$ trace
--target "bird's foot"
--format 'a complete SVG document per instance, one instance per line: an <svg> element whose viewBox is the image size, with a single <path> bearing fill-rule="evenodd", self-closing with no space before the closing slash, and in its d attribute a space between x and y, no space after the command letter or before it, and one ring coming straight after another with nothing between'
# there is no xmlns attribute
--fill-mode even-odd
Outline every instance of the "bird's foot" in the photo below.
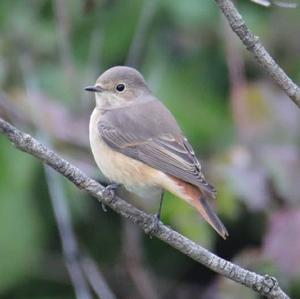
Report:
<svg viewBox="0 0 300 299"><path fill-rule="evenodd" d="M273 277L268 275L265 275L263 280L262 283L262 288L261 293L263 296L267 296L274 290L278 287L278 283L276 279L276 278Z"/></svg>
<svg viewBox="0 0 300 299"><path fill-rule="evenodd" d="M106 198L110 203L113 199L114 199L116 191L119 186L119 184L113 183L107 186L106 186L102 192L102 197ZM102 208L105 212L107 211L106 207L104 203L102 203Z"/></svg>
<svg viewBox="0 0 300 299"><path fill-rule="evenodd" d="M160 224L160 216L157 212L157 214L152 215L150 219L148 220L150 220L147 224L147 225L144 230L146 234L148 234L150 237L151 238L154 234L158 232Z"/></svg>

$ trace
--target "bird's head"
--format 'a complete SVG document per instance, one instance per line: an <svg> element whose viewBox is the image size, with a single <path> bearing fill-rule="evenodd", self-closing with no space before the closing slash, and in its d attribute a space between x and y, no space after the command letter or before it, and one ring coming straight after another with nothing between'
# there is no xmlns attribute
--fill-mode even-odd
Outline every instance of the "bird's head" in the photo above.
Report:
<svg viewBox="0 0 300 299"><path fill-rule="evenodd" d="M124 66L117 66L109 69L102 74L96 81L95 85L86 87L85 90L87 91L94 92L96 97L96 106L100 108L111 109L130 105L138 100L143 98L143 96L150 92L142 75L138 71L133 68Z"/></svg>

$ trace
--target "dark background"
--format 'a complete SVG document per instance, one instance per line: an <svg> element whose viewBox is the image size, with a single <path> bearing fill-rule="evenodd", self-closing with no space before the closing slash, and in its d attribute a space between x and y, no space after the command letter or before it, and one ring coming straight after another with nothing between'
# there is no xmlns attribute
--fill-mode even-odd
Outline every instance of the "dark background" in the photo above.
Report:
<svg viewBox="0 0 300 299"><path fill-rule="evenodd" d="M219 255L251 270L276 276L281 286L293 298L300 298L300 123L299 110L259 67L230 30L214 2L210 0L164 1L118 0L111 1L15 0L1 0L0 5L0 115L17 126L47 143L59 153L94 178L102 180L90 152L88 138L89 117L94 105L93 95L83 92L84 86L93 84L104 70L115 65L133 65L142 72L154 93L165 103L175 116L197 153L209 182L218 190L217 211L229 230L230 238L225 242L185 203L167 193L162 216L165 223ZM105 279L117 298L258 298L254 292L217 275L158 240L149 238L110 210L104 214L100 204L62 178L45 174L45 170L39 161L14 149L4 136L0 136L0 298L58 298L65 299L76 297L63 258L61 243L50 197L51 191L59 189L59 200L67 204L82 256L88 255L101 271ZM256 33L275 59L296 82L300 82L300 10L275 7L266 8L245 0L235 2L250 28ZM149 211L149 206L139 206Z"/></svg>

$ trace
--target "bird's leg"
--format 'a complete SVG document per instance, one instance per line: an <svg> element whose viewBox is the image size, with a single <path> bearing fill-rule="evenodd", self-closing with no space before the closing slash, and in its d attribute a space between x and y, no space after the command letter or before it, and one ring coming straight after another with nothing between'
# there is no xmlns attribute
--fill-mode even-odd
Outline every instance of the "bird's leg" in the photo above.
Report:
<svg viewBox="0 0 300 299"><path fill-rule="evenodd" d="M114 183L114 182L110 184L105 187L102 194L104 198L109 198L109 200L111 200L115 197L115 193L117 189L120 185L121 184ZM107 211L106 207L104 203L100 203L102 204L102 208L104 212L108 212Z"/></svg>
<svg viewBox="0 0 300 299"><path fill-rule="evenodd" d="M159 228L159 224L161 215L163 200L164 192L162 191L160 199L160 202L158 212L152 216L153 218L151 222L145 231L146 233L150 235L150 237L151 237L153 233L157 232Z"/></svg>
<svg viewBox="0 0 300 299"><path fill-rule="evenodd" d="M120 185L120 184L113 182L112 183L106 186L105 189L109 191L115 192L116 190Z"/></svg>
<svg viewBox="0 0 300 299"><path fill-rule="evenodd" d="M156 215L156 217L158 221L159 222L161 218L161 214L162 208L163 203L164 191L162 191L160 199L160 202L158 211Z"/></svg>

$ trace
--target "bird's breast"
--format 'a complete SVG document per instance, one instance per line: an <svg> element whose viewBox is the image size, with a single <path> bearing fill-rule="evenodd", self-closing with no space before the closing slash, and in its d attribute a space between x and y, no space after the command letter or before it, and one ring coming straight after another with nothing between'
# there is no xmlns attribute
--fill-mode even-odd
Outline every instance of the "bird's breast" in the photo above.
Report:
<svg viewBox="0 0 300 299"><path fill-rule="evenodd" d="M126 156L110 148L104 141L100 135L98 129L98 122L100 121L102 114L101 110L95 108L90 118L89 133L90 143L95 162L103 174L112 182L123 184L126 188L130 190L157 186L161 172L150 167L139 161Z"/></svg>

